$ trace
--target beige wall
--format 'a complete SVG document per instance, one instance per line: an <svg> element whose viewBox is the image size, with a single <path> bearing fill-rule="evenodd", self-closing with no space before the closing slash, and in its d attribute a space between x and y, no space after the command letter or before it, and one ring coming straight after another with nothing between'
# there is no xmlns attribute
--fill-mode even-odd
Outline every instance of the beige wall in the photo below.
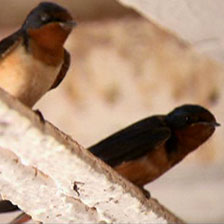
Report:
<svg viewBox="0 0 224 224"><path fill-rule="evenodd" d="M73 0L69 1L65 0L52 0L52 2L56 2L69 9L73 15L75 19L79 21L88 20L95 20L105 18L109 18L113 17L117 18L128 14L137 15L137 13L132 10L125 7L113 0ZM5 26L9 25L11 26L20 25L23 21L28 12L40 2L43 2L39 0L22 0L18 1L14 0L1 0L0 3L1 3L0 24L1 26Z"/></svg>

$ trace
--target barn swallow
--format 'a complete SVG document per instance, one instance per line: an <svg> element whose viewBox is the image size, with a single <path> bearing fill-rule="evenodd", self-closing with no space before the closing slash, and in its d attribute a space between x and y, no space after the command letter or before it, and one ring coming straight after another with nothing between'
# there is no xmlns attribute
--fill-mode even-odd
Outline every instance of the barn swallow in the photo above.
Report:
<svg viewBox="0 0 224 224"><path fill-rule="evenodd" d="M49 90L56 88L61 82L65 76L70 65L70 55L63 46L68 36L76 24L72 17L66 9L52 2L42 2L28 14L28 15L20 29L9 36L0 41L0 87L15 97L28 106L31 107ZM13 206L9 201L0 201L0 211L3 212L17 209L17 206Z"/></svg>
<svg viewBox="0 0 224 224"><path fill-rule="evenodd" d="M120 174L141 188L146 184L156 179L182 160L186 156L191 152L195 150L211 136L215 130L215 126L219 126L213 114L203 107L196 105L184 105L179 107L178 107L166 115L157 115L149 117L135 123L92 146L88 149L97 157L98 157L106 163L111 166Z"/></svg>
<svg viewBox="0 0 224 224"><path fill-rule="evenodd" d="M157 115L146 118L131 125L115 133L87 149L114 169L121 175L142 189L145 194L143 186L159 177L183 159L191 152L198 148L202 144L214 133L216 126L219 126L213 114L206 109L198 105L185 105L178 107L166 115ZM11 223L23 223L19 221L30 217L24 213ZM11 202L7 201L8 208L17 209L17 206L12 205ZM1 201L0 204L0 212L6 212L4 206L7 204L1 206Z"/></svg>
<svg viewBox="0 0 224 224"><path fill-rule="evenodd" d="M15 97L28 106L32 107L47 91L57 87L65 76L70 64L70 55L63 47L64 44L67 38L75 24L72 17L66 9L52 2L42 2L28 14L28 15L20 29L4 39L0 43L0 87Z"/></svg>

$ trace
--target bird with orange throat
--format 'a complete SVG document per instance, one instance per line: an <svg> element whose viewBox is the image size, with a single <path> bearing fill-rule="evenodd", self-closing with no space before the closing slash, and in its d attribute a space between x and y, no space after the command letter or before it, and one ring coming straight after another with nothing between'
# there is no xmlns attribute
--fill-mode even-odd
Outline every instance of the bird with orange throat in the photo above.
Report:
<svg viewBox="0 0 224 224"><path fill-rule="evenodd" d="M0 41L0 87L30 108L48 91L57 87L65 77L70 65L70 55L63 45L76 24L69 12L64 8L57 4L50 2L42 2L30 12L19 30ZM8 211L17 209L17 207L12 205L9 201L1 201L0 210L3 211Z"/></svg>
<svg viewBox="0 0 224 224"><path fill-rule="evenodd" d="M48 91L58 86L65 76L70 64L70 56L63 46L72 29L76 24L72 17L66 9L54 3L48 2L42 2L30 12L25 21L19 30L4 39L0 43L0 87L29 107L31 107Z"/></svg>

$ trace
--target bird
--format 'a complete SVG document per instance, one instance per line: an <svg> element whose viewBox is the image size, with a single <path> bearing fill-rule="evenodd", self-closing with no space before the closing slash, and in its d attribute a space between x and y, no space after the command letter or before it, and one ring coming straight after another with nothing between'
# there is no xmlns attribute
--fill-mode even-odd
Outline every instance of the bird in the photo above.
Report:
<svg viewBox="0 0 224 224"><path fill-rule="evenodd" d="M133 124L113 134L92 146L88 148L93 154L115 169L118 173L142 189L144 185L153 181L159 177L182 160L190 153L195 150L209 138L214 133L216 126L219 126L213 114L200 105L187 104L178 107L166 115L157 115L148 117Z"/></svg>
<svg viewBox="0 0 224 224"><path fill-rule="evenodd" d="M50 2L42 2L29 13L21 27L17 31L0 41L0 87L27 106L32 108L35 103L48 91L57 87L61 82L63 80L70 65L70 54L63 46L67 38L76 24L69 12L64 8L57 4Z"/></svg>
<svg viewBox="0 0 224 224"><path fill-rule="evenodd" d="M150 193L143 189L144 185L153 181L162 175L186 157L190 153L195 150L207 140L214 132L216 127L221 125L216 122L215 116L209 111L200 105L186 104L176 108L166 115L156 115L145 118L109 136L88 148L91 153L112 167L121 175L140 188L147 197L150 197ZM19 209L9 201L0 201L0 213ZM25 220L32 219L27 214L23 213L10 223L21 223Z"/></svg>
<svg viewBox="0 0 224 224"><path fill-rule="evenodd" d="M51 2L42 2L29 13L21 27L15 32L0 41L0 87L27 106L32 108L37 101L48 91L57 87L63 80L70 66L70 54L63 46L66 40L74 27L77 25L68 11L58 4ZM5 211L16 210L17 206L10 205L10 201L0 201L0 211Z"/></svg>

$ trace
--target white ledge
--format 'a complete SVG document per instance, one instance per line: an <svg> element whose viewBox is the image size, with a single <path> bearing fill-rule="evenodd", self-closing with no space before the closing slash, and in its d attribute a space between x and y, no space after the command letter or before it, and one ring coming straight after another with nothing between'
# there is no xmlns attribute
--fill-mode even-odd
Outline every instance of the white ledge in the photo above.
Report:
<svg viewBox="0 0 224 224"><path fill-rule="evenodd" d="M0 91L0 191L3 197L10 200L31 216L36 220L48 223L143 223L182 223L182 221L175 216L153 199L147 200L139 189L124 179L109 167L95 157L68 136L64 134L52 125L47 122L43 122L34 112L7 94L2 90ZM74 190L74 183L78 190L78 192Z"/></svg>

